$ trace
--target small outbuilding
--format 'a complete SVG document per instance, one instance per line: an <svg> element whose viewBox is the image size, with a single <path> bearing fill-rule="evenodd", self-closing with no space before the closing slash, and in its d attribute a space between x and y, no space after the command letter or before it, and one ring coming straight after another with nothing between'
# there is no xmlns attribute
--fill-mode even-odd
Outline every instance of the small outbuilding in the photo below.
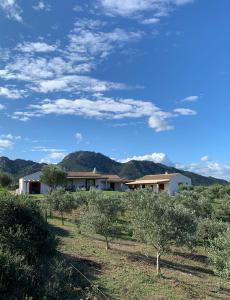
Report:
<svg viewBox="0 0 230 300"><path fill-rule="evenodd" d="M157 193L162 192L166 192L171 195L178 193L180 189L180 185L187 186L191 186L192 182L190 178L179 173L174 173L170 174L166 173L164 174L151 175L147 175L138 179L137 180L126 183L129 187L129 189L135 189L150 188L155 192Z"/></svg>

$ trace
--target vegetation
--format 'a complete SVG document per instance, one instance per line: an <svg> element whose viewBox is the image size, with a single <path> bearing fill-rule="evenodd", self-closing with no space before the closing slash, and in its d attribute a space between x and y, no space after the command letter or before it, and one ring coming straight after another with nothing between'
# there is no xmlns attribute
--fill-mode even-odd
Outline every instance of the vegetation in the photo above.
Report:
<svg viewBox="0 0 230 300"><path fill-rule="evenodd" d="M163 193L156 194L146 189L124 193L85 191L70 193L63 191L54 191L45 197L36 197L14 196L3 190L0 194L0 299L106 299L106 295L113 299L154 299L158 297L164 299L229 299L230 295L229 289L230 241L229 186L215 186L208 187L195 187L183 190L177 195L173 197ZM48 216L47 211L51 212L47 223L43 215ZM154 265L161 276L156 276ZM217 288L221 279L221 290ZM61 240L59 244L55 234ZM13 291L10 286L16 287ZM79 230L80 223L81 235Z"/></svg>
<svg viewBox="0 0 230 300"><path fill-rule="evenodd" d="M150 190L144 190L140 191L137 191L130 193L129 206L131 213L131 220L133 227L135 236L139 239L150 245L152 245L156 252L157 264L156 262L157 275L160 275L160 258L162 254L166 252L173 243L180 245L185 244L189 245L189 244L196 232L196 228L197 226L194 212L179 204L174 205L170 196L163 194L158 195Z"/></svg>
<svg viewBox="0 0 230 300"><path fill-rule="evenodd" d="M102 193L97 191L94 191L89 194L89 199L87 203L84 207L81 219L81 227L84 231L102 235L106 241L106 250L110 249L109 248L109 238L116 236L117 232L116 224L118 216L118 213L122 210L120 199L117 195L111 196Z"/></svg>
<svg viewBox="0 0 230 300"><path fill-rule="evenodd" d="M67 175L66 172L62 171L58 166L50 165L46 165L48 166L44 166L42 170L42 175L40 179L42 183L43 183L49 186L50 188L50 192L51 192L57 189L58 186L62 186L65 183Z"/></svg>
<svg viewBox="0 0 230 300"><path fill-rule="evenodd" d="M0 172L0 186L3 187L8 187L12 182L12 177L7 173L2 172L1 174Z"/></svg>
<svg viewBox="0 0 230 300"><path fill-rule="evenodd" d="M209 255L211 263L212 263L215 274L221 278L222 279L226 279L226 280L230 279L230 229L229 227L226 231L221 234L211 241L210 247L209 250Z"/></svg>

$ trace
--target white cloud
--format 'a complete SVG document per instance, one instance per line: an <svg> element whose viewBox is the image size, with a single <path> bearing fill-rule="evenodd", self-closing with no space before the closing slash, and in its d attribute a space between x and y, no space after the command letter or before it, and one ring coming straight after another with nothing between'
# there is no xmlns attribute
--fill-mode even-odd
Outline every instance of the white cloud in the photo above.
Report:
<svg viewBox="0 0 230 300"><path fill-rule="evenodd" d="M66 155L66 153L62 152L52 152L48 154L48 159L55 160L59 160L63 159Z"/></svg>
<svg viewBox="0 0 230 300"><path fill-rule="evenodd" d="M160 19L158 18L148 18L150 19L145 19L141 21L142 24L147 25L151 25L156 24L160 22Z"/></svg>
<svg viewBox="0 0 230 300"><path fill-rule="evenodd" d="M178 117L180 114L175 115L174 113L166 112L162 110L151 102L141 100L127 99L115 99L98 95L94 100L85 98L80 98L75 100L63 99L59 99L52 101L47 99L37 104L28 106L28 111L18 111L13 114L12 118L25 121L35 117L39 117L51 114L60 115L71 115L80 116L97 119L107 119L112 120L127 119L131 118L135 119L140 118L147 118L148 120L149 127L154 129L157 132L171 130L174 128L169 123L169 118Z"/></svg>
<svg viewBox="0 0 230 300"><path fill-rule="evenodd" d="M25 94L25 91L22 90L10 89L6 87L0 87L0 96L5 97L11 99L18 99L23 97L23 94Z"/></svg>
<svg viewBox="0 0 230 300"><path fill-rule="evenodd" d="M183 115L183 116L196 115L197 113L196 111L186 108L177 108L173 110L176 114Z"/></svg>
<svg viewBox="0 0 230 300"><path fill-rule="evenodd" d="M212 177L224 179L230 181L230 165L228 164L222 164L209 159L207 156L202 157L204 158L201 162L186 164L188 165L178 164L176 166L177 168L200 174L204 176L210 176Z"/></svg>
<svg viewBox="0 0 230 300"><path fill-rule="evenodd" d="M18 5L16 0L0 0L0 9L2 9L6 15L7 18L15 20L19 22L22 22L22 15L21 17L22 12L21 8Z"/></svg>
<svg viewBox="0 0 230 300"><path fill-rule="evenodd" d="M44 3L44 1L38 1L37 5L35 5L34 4L33 9L39 11L45 10L46 11L50 11L50 5Z"/></svg>
<svg viewBox="0 0 230 300"><path fill-rule="evenodd" d="M198 96L189 96L185 98L181 101L184 102L194 102L198 101L200 97Z"/></svg>
<svg viewBox="0 0 230 300"><path fill-rule="evenodd" d="M31 53L32 52L44 52L42 53L48 52L52 52L56 50L57 49L57 45L50 45L44 42L23 42L25 43L18 44L17 48L19 51Z"/></svg>
<svg viewBox="0 0 230 300"><path fill-rule="evenodd" d="M6 107L2 104L0 104L0 111L6 109Z"/></svg>
<svg viewBox="0 0 230 300"><path fill-rule="evenodd" d="M158 163L166 165L171 166L173 165L171 161L170 161L165 153L158 153L154 152L154 153L141 156L135 156L120 160L122 162L127 162L132 160L145 161L151 161L155 163Z"/></svg>
<svg viewBox="0 0 230 300"><path fill-rule="evenodd" d="M34 83L33 87L31 87L33 90L42 93L44 93L62 91L62 92L66 91L70 92L71 91L80 92L84 91L85 92L104 92L110 90L124 89L128 88L124 85L125 84L102 81L92 78L88 76L70 75L69 76L65 76L54 79L46 80L41 80Z"/></svg>
<svg viewBox="0 0 230 300"><path fill-rule="evenodd" d="M139 15L145 12L150 12L155 16L164 16L168 14L175 6L179 6L187 4L193 2L193 0L99 0L99 1L107 14L114 15L120 15L124 17L133 17L137 15Z"/></svg>
<svg viewBox="0 0 230 300"><path fill-rule="evenodd" d="M210 160L209 156L206 155L201 157L201 161L208 162L206 161L210 161Z"/></svg>
<svg viewBox="0 0 230 300"><path fill-rule="evenodd" d="M77 141L77 143L81 143L83 141L83 137L82 133L78 132L75 134L75 137Z"/></svg>
<svg viewBox="0 0 230 300"><path fill-rule="evenodd" d="M167 114L164 118L164 116L160 116L157 114L155 115L150 117L148 121L149 127L154 129L156 132L169 131L174 129L174 127L173 126L168 124L167 117L168 119Z"/></svg>
<svg viewBox="0 0 230 300"><path fill-rule="evenodd" d="M11 148L14 144L11 139L0 138L0 149L6 149Z"/></svg>
<svg viewBox="0 0 230 300"><path fill-rule="evenodd" d="M70 43L68 50L74 60L73 56L75 56L77 60L90 60L96 57L103 59L107 57L110 54L114 52L116 48L122 47L126 43L132 41L138 41L142 37L143 33L138 31L139 32L130 32L120 28L116 28L111 31L105 31L100 28L105 24L98 21L90 20L80 20L75 23L74 31L69 35Z"/></svg>

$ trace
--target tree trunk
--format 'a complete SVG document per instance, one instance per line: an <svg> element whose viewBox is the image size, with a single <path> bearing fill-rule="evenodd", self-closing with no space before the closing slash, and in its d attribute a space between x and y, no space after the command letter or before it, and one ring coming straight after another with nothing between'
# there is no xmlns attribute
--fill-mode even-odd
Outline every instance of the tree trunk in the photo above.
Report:
<svg viewBox="0 0 230 300"><path fill-rule="evenodd" d="M61 212L61 217L62 225L64 225L64 221L63 212Z"/></svg>
<svg viewBox="0 0 230 300"><path fill-rule="evenodd" d="M109 242L107 236L106 238L106 250L109 250L110 248Z"/></svg>
<svg viewBox="0 0 230 300"><path fill-rule="evenodd" d="M45 210L45 218L47 224L48 221L47 209L47 207Z"/></svg>
<svg viewBox="0 0 230 300"><path fill-rule="evenodd" d="M157 276L160 276L161 275L160 260L161 255L158 251L157 253L157 255L156 260L157 258L156 263L156 268Z"/></svg>

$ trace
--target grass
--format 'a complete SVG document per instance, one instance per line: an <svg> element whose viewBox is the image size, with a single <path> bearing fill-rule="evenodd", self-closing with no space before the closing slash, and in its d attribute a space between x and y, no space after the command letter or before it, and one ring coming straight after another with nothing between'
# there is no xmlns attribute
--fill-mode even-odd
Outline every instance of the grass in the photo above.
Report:
<svg viewBox="0 0 230 300"><path fill-rule="evenodd" d="M226 282L222 290L218 290L218 278L214 276L207 263L207 260L201 248L197 254L190 254L186 248L175 248L172 253L162 256L162 277L160 278L155 276L155 254L151 248L143 244L132 241L127 239L123 240L116 240L111 243L111 250L105 251L105 242L101 236L87 236L79 233L77 226L70 222L66 221L63 227L60 220L57 217L49 220L55 233L60 240L59 250L72 264L78 268L91 280L92 284L98 285L101 290L111 299L120 299L124 300L129 299L139 300L164 299L184 299L230 299L230 284Z"/></svg>

